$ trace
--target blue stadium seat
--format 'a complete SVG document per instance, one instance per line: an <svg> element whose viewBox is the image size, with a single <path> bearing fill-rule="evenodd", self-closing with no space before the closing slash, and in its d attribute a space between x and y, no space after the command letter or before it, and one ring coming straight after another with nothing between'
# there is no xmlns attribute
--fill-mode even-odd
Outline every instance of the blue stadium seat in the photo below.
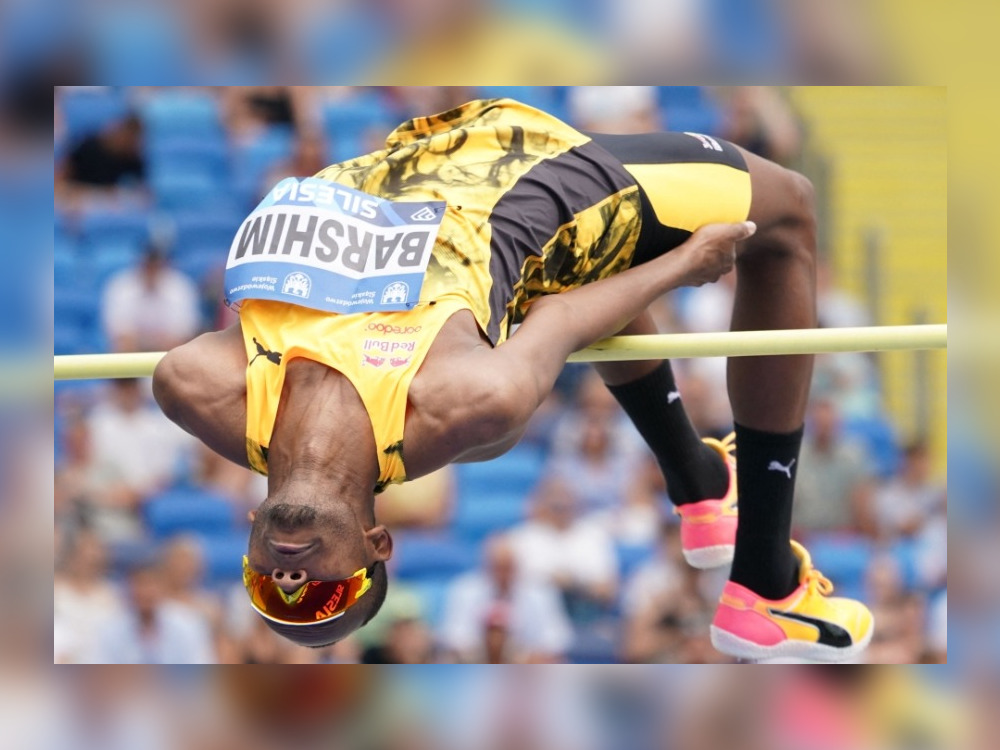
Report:
<svg viewBox="0 0 1000 750"><path fill-rule="evenodd" d="M201 545L205 564L205 585L211 588L227 588L239 583L242 579L242 557L246 554L248 546L248 529L235 529L229 532L206 534L197 534L196 537Z"/></svg>
<svg viewBox="0 0 1000 750"><path fill-rule="evenodd" d="M141 246L148 242L150 235L150 216L143 211L131 209L125 210L94 209L86 211L81 218L79 228L81 238L90 250L109 244Z"/></svg>
<svg viewBox="0 0 1000 750"><path fill-rule="evenodd" d="M530 446L520 445L503 455L489 462L479 463L460 464L456 467L460 495L469 497L496 491L529 494L542 476L544 460L541 454Z"/></svg>
<svg viewBox="0 0 1000 750"><path fill-rule="evenodd" d="M220 254L224 257L243 219L243 215L237 212L232 213L216 211L182 211L173 215L175 235L174 239L172 257L178 259L208 253Z"/></svg>
<svg viewBox="0 0 1000 750"><path fill-rule="evenodd" d="M527 516L528 502L524 494L516 492L495 491L489 494L480 495L473 498L460 494L452 523L452 529L460 538L478 541L493 533L505 530L525 520Z"/></svg>
<svg viewBox="0 0 1000 750"><path fill-rule="evenodd" d="M718 132L722 119L718 106L711 100L702 87L694 86L660 86L661 109L667 129L672 131L695 132L713 134Z"/></svg>
<svg viewBox="0 0 1000 750"><path fill-rule="evenodd" d="M185 139L203 139L218 142L225 139L219 104L214 95L202 91L180 90L158 91L142 108L141 114L147 130L147 137L151 143L174 138Z"/></svg>
<svg viewBox="0 0 1000 750"><path fill-rule="evenodd" d="M292 156L295 145L294 133L290 128L282 126L272 126L252 141L237 146L233 166L233 177L239 182L258 186L263 182L269 171Z"/></svg>
<svg viewBox="0 0 1000 750"><path fill-rule="evenodd" d="M212 252L204 250L197 254L191 253L181 257L172 259L171 264L174 268L187 276L201 286L211 280L214 275L224 270L227 256L226 249L219 251Z"/></svg>
<svg viewBox="0 0 1000 750"><path fill-rule="evenodd" d="M432 630L436 630L442 622L449 587L455 577L428 577L407 581L407 585L413 589L421 601L422 611L424 621Z"/></svg>
<svg viewBox="0 0 1000 750"><path fill-rule="evenodd" d="M541 86L479 86L476 94L482 98L511 98L555 115L559 106L558 98L553 87Z"/></svg>
<svg viewBox="0 0 1000 750"><path fill-rule="evenodd" d="M104 285L116 274L137 264L141 258L141 247L124 244L103 245L86 263L90 268L89 289L97 298L103 291Z"/></svg>
<svg viewBox="0 0 1000 750"><path fill-rule="evenodd" d="M381 135L388 133L395 124L395 118L386 108L379 97L375 95L362 95L346 101L331 102L324 105L322 114L324 129L331 152L333 160L337 162L353 158L364 153L365 134L375 130Z"/></svg>
<svg viewBox="0 0 1000 750"><path fill-rule="evenodd" d="M67 87L60 90L60 103L67 132L67 138L70 144L77 142L110 124L124 118L130 112L126 97L118 90L107 87L95 87L73 88Z"/></svg>
<svg viewBox="0 0 1000 750"><path fill-rule="evenodd" d="M866 572L871 563L873 552L871 543L862 537L848 534L817 534L810 537L805 541L815 566L836 585L838 595L850 596L859 594L863 589Z"/></svg>
<svg viewBox="0 0 1000 750"><path fill-rule="evenodd" d="M151 140L147 147L148 164L151 172L159 171L165 168L186 172L193 172L215 176L221 181L225 181L228 176L230 167L230 157L229 148L225 141L208 138L172 137Z"/></svg>
<svg viewBox="0 0 1000 750"><path fill-rule="evenodd" d="M843 426L845 434L861 441L867 456L877 476L881 478L889 478L895 473L901 460L900 450L894 427L886 416L879 414L868 418L857 417L845 420Z"/></svg>
<svg viewBox="0 0 1000 750"><path fill-rule="evenodd" d="M236 201L228 189L228 184L219 176L206 173L195 173L169 168L162 168L153 173L149 179L158 207L170 212L202 210L236 211Z"/></svg>
<svg viewBox="0 0 1000 750"><path fill-rule="evenodd" d="M61 355L87 353L83 350L84 343L83 329L74 321L66 322L59 320L59 313L57 308L56 319L53 330L53 351L55 355Z"/></svg>
<svg viewBox="0 0 1000 750"><path fill-rule="evenodd" d="M94 79L117 85L167 85L191 78L190 55L178 14L169 7L146 3L136 4L120 4L114 7L112 12L96 12L84 31L87 35L87 52L94 68Z"/></svg>
<svg viewBox="0 0 1000 750"><path fill-rule="evenodd" d="M434 531L401 531L395 535L395 552L392 564L395 576L402 580L413 581L431 578L447 578L459 575L475 566L479 560L479 552L476 546L467 539L446 532Z"/></svg>
<svg viewBox="0 0 1000 750"><path fill-rule="evenodd" d="M643 564L652 558L655 553L656 545L616 544L616 553L619 564L619 573L622 580L626 580Z"/></svg>
<svg viewBox="0 0 1000 750"><path fill-rule="evenodd" d="M152 535L159 540L179 533L188 532L206 534L220 534L236 530L236 511L232 503L225 497L200 488L189 487L182 489L167 490L151 498L144 507L145 519Z"/></svg>
<svg viewBox="0 0 1000 750"><path fill-rule="evenodd" d="M99 298L89 289L74 287L59 288L59 293L54 296L54 318L57 325L72 326L82 330L97 324L99 313Z"/></svg>

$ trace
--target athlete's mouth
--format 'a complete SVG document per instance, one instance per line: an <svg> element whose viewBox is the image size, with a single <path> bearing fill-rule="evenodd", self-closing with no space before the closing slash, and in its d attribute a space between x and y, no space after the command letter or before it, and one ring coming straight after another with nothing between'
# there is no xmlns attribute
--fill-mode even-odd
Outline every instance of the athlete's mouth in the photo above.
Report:
<svg viewBox="0 0 1000 750"><path fill-rule="evenodd" d="M273 551L281 555L288 556L295 556L303 554L311 549L315 546L315 542L301 544L278 542L270 541L269 545Z"/></svg>

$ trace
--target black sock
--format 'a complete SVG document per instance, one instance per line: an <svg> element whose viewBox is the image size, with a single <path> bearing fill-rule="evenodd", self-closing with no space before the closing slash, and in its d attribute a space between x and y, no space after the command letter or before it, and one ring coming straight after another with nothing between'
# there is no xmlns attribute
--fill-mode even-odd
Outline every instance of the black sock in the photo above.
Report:
<svg viewBox="0 0 1000 750"><path fill-rule="evenodd" d="M723 497L728 489L728 471L724 462L716 451L702 442L687 416L668 362L664 362L652 372L635 381L617 386L609 386L610 391L621 405L653 452L666 478L669 496L675 505L679 505Z"/></svg>
<svg viewBox="0 0 1000 750"><path fill-rule="evenodd" d="M789 434L762 432L736 424L737 474L739 518L731 579L767 599L780 599L790 594L798 584L798 563L790 548L793 496L799 452L803 435L803 428Z"/></svg>

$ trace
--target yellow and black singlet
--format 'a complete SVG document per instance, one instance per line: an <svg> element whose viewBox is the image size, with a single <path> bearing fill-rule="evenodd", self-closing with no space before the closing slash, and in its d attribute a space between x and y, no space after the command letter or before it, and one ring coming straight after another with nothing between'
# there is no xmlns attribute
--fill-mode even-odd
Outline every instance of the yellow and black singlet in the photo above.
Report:
<svg viewBox="0 0 1000 750"><path fill-rule="evenodd" d="M750 206L750 178L740 153L731 144L698 135L667 133L632 136L586 135L545 113L509 99L474 101L446 113L410 120L389 134L384 149L323 169L316 177L392 201L445 201L446 206L416 307L406 311L334 314L287 303L245 299L239 312L247 351L247 446L250 466L264 474L287 361L300 356L329 365L351 379L369 412L379 453L380 476L376 489L405 480L403 433L408 387L442 325L458 310L470 309L483 333L495 345L501 345L535 299L607 277L676 247L705 222L745 220Z"/></svg>

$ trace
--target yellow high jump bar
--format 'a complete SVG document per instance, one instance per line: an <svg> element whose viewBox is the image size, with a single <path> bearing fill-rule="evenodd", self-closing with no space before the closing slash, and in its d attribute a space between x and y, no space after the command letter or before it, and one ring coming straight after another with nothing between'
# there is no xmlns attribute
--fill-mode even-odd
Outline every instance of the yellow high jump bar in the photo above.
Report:
<svg viewBox="0 0 1000 750"><path fill-rule="evenodd" d="M671 334L611 337L571 355L568 362L645 360L729 356L755 356L937 349L947 349L947 324L900 326ZM54 380L149 377L164 353L160 352L54 356Z"/></svg>

